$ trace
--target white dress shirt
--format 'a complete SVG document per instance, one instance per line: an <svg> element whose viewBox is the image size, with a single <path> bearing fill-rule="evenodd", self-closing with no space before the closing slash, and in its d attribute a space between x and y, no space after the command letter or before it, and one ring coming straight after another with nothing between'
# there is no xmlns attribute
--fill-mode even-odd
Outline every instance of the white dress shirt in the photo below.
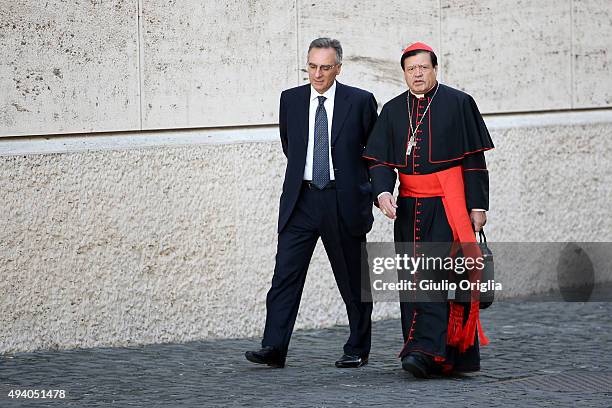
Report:
<svg viewBox="0 0 612 408"><path fill-rule="evenodd" d="M327 114L328 126L328 148L330 172L330 180L335 180L334 169L331 153L331 133L336 86L336 82L335 80L331 87L324 93L320 95L311 85L309 113L308 143L306 160L303 178L305 180L312 180L313 161L315 116L319 103L318 96L325 96L324 106Z"/></svg>

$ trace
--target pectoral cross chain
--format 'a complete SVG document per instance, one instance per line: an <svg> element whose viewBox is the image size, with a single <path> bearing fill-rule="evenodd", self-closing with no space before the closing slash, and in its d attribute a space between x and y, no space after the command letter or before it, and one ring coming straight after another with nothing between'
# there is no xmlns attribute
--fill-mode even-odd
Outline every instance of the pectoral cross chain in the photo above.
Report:
<svg viewBox="0 0 612 408"><path fill-rule="evenodd" d="M410 92L407 93L407 104L410 130L409 134L410 134L409 140L407 146L406 156L410 155L413 147L416 147L416 136L417 132L427 113L436 95L439 88L439 83L438 83L435 91L428 103L425 110L422 115L422 120L416 123L416 127L413 128L412 119L411 109L410 104Z"/></svg>

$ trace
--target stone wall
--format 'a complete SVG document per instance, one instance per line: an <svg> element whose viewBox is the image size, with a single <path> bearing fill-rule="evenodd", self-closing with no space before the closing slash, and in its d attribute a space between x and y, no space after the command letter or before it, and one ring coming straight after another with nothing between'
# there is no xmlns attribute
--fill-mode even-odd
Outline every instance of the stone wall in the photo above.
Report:
<svg viewBox="0 0 612 408"><path fill-rule="evenodd" d="M278 92L306 81L305 60L307 45L316 37L329 36L341 39L345 52L343 71L338 80L373 91L381 105L405 88L398 60L403 46L420 39L433 45L440 59L440 77L444 82L473 94L484 113L541 111L612 106L611 65L612 11L607 0L494 0L409 0L345 2L341 1L256 1L94 0L76 3L59 0L41 2L8 0L0 12L0 132L0 136L274 124L277 118Z"/></svg>
<svg viewBox="0 0 612 408"><path fill-rule="evenodd" d="M265 313L265 295L271 279L276 243L275 227L284 163L275 126L279 91L306 82L305 49L312 38L327 35L341 40L346 51L340 81L374 91L380 105L405 89L398 59L404 45L420 39L438 50L441 81L472 93L484 113L497 148L487 155L491 172L491 208L487 235L494 241L610 241L612 189L612 82L610 63L612 9L606 0L481 1L429 0L340 2L271 1L113 0L27 2L7 0L0 10L0 148L0 351L124 345L209 338L261 335ZM297 328L319 327L346 322L345 312L322 248L318 247L309 274ZM555 280L521 268L521 285L515 285L513 295L549 289ZM389 241L392 226L377 213L371 241ZM376 304L375 318L398 316L397 304ZM607 269L598 279L612 279Z"/></svg>
<svg viewBox="0 0 612 408"><path fill-rule="evenodd" d="M220 144L207 141L215 135L196 131L199 143L142 147L103 145L104 136L84 136L81 144L66 145L63 153L27 151L44 145L36 140L0 154L1 225L0 254L0 327L0 352L6 351L136 344L221 337L260 336L265 318L265 297L272 275L276 243L276 218L285 160L274 128L253 132L245 129L243 137L256 136L260 141ZM600 123L590 124L511 125L507 119L488 120L497 148L488 155L491 178L491 208L488 232L489 240L515 242L542 241L611 241L612 221L609 204L612 200L612 117ZM345 312L324 252L319 245L310 270L296 327L319 327L346 322ZM557 283L554 275L539 272L518 261L514 269L498 270L499 277L513 285L507 291L515 295L550 289ZM390 241L392 234L391 224L376 211L375 228L368 236L369 241ZM397 304L376 303L375 318L397 316ZM598 280L612 280L609 268Z"/></svg>

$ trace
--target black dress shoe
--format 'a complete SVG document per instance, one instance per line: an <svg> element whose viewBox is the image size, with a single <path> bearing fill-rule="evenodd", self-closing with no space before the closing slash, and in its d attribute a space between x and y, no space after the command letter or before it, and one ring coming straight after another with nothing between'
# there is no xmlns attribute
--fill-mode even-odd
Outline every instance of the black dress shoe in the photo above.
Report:
<svg viewBox="0 0 612 408"><path fill-rule="evenodd" d="M340 359L335 362L335 366L338 368L357 368L366 365L368 362L368 356L361 357L357 355L350 355L344 354Z"/></svg>
<svg viewBox="0 0 612 408"><path fill-rule="evenodd" d="M285 367L285 355L275 348L270 346L266 346L257 351L249 351L245 352L245 356L248 361L259 364L265 364L272 367L281 368Z"/></svg>
<svg viewBox="0 0 612 408"><path fill-rule="evenodd" d="M413 374L417 378L430 378L432 370L434 366L434 362L432 357L422 353L418 352L412 352L402 358L402 368L407 371Z"/></svg>

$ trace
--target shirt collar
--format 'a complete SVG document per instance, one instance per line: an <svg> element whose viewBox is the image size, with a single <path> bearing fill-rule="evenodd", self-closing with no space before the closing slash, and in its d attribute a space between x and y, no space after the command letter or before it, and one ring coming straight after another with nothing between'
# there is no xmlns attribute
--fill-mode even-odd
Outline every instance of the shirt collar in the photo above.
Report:
<svg viewBox="0 0 612 408"><path fill-rule="evenodd" d="M336 82L335 79L332 85L327 91L322 94L320 94L316 91L312 85L309 87L311 88L310 95L310 99L311 101L315 100L319 96L325 96L329 101L330 99L333 101L335 96L336 88Z"/></svg>

